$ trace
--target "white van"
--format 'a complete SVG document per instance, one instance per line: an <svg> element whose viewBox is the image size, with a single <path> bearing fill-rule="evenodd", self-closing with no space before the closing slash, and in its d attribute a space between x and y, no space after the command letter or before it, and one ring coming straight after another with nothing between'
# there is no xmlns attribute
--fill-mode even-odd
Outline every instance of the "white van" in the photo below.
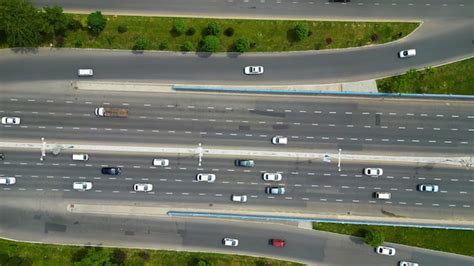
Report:
<svg viewBox="0 0 474 266"><path fill-rule="evenodd" d="M93 76L93 69L78 69L78 76L82 77L83 76Z"/></svg>
<svg viewBox="0 0 474 266"><path fill-rule="evenodd" d="M73 154L72 156L72 160L77 161L87 161L89 159L89 155L87 154Z"/></svg>
<svg viewBox="0 0 474 266"><path fill-rule="evenodd" d="M391 199L391 193L389 192L375 192L374 195L375 198L378 199L388 200Z"/></svg>

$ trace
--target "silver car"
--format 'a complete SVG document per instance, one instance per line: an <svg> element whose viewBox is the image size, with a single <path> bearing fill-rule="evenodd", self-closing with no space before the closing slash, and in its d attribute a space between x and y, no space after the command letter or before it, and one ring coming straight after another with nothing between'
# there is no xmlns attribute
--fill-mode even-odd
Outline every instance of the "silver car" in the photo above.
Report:
<svg viewBox="0 0 474 266"><path fill-rule="evenodd" d="M205 173L199 173L201 174L197 174L196 179L199 182L214 182L216 180L216 176L215 174Z"/></svg>
<svg viewBox="0 0 474 266"><path fill-rule="evenodd" d="M268 181L281 181L282 179L282 174L278 173L264 173L262 174L263 180Z"/></svg>
<svg viewBox="0 0 474 266"><path fill-rule="evenodd" d="M419 184L417 188L418 188L419 191L424 192L438 192L439 190L439 186L434 184Z"/></svg>
<svg viewBox="0 0 474 266"><path fill-rule="evenodd" d="M285 194L285 188L283 187L272 187L268 186L267 188L266 186L265 192L268 194L281 195Z"/></svg>

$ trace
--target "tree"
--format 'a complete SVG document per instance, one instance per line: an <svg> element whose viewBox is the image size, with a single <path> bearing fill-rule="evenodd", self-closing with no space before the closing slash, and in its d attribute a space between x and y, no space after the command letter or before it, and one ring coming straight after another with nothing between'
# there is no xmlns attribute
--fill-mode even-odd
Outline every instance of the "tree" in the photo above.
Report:
<svg viewBox="0 0 474 266"><path fill-rule="evenodd" d="M309 26L307 23L299 22L295 27L295 33L298 40L300 41L308 37L309 35Z"/></svg>
<svg viewBox="0 0 474 266"><path fill-rule="evenodd" d="M220 31L220 27L219 26L216 22L212 21L208 23L207 29L207 33L208 35L212 35L217 36Z"/></svg>
<svg viewBox="0 0 474 266"><path fill-rule="evenodd" d="M216 52L219 47L220 43L219 38L213 35L207 35L201 42L201 46L203 51L208 52Z"/></svg>
<svg viewBox="0 0 474 266"><path fill-rule="evenodd" d="M128 29L126 25L124 24L120 24L119 26L118 24L117 31L120 33L124 33L128 31Z"/></svg>
<svg viewBox="0 0 474 266"><path fill-rule="evenodd" d="M87 23L89 31L94 34L98 34L103 31L104 27L105 28L107 20L105 16L102 15L100 11L95 11L97 12L90 13L87 18Z"/></svg>
<svg viewBox="0 0 474 266"><path fill-rule="evenodd" d="M375 247L381 245L384 241L384 234L379 231L371 229L368 229L365 233L364 238L364 242L369 245L373 247Z"/></svg>
<svg viewBox="0 0 474 266"><path fill-rule="evenodd" d="M234 29L232 27L228 27L224 32L224 33L226 36L231 37L234 33Z"/></svg>
<svg viewBox="0 0 474 266"><path fill-rule="evenodd" d="M180 35L184 34L187 30L187 26L184 20L180 19L178 19L174 21L173 30L175 32L179 35Z"/></svg>
<svg viewBox="0 0 474 266"><path fill-rule="evenodd" d="M37 47L42 40L42 38L39 30L42 28L45 23L37 9L29 2L25 0L0 0L0 31L5 34L7 44L11 47Z"/></svg>
<svg viewBox="0 0 474 266"><path fill-rule="evenodd" d="M234 44L234 49L238 52L242 53L248 51L248 50L250 47L250 41L245 37L240 37Z"/></svg>
<svg viewBox="0 0 474 266"><path fill-rule="evenodd" d="M169 49L170 45L170 44L168 40L163 40L159 45L159 49L161 50L165 50Z"/></svg>
<svg viewBox="0 0 474 266"><path fill-rule="evenodd" d="M135 44L133 48L135 50L144 50L148 47L149 43L149 40L146 38L141 36L136 39Z"/></svg>
<svg viewBox="0 0 474 266"><path fill-rule="evenodd" d="M67 16L63 12L63 8L57 5L55 5L51 7L45 7L43 8L43 12L41 13L42 17L46 22L46 23L45 27L48 28L44 31L47 33L60 34L64 34L65 31L68 26L69 22L69 20Z"/></svg>
<svg viewBox="0 0 474 266"><path fill-rule="evenodd" d="M193 51L194 49L194 47L192 43L193 42L187 41L182 45L182 48L181 46L182 51Z"/></svg>
<svg viewBox="0 0 474 266"><path fill-rule="evenodd" d="M88 266L92 265L111 266L115 265L111 260L111 253L109 249L98 248L96 247L94 248L88 248L84 250L87 252L81 253L82 257L78 258L77 259L74 263L75 266Z"/></svg>

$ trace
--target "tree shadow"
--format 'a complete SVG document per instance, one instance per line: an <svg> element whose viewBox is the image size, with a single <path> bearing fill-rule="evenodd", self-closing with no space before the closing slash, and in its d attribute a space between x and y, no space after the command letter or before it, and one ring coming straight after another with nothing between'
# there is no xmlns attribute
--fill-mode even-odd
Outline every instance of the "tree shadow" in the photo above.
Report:
<svg viewBox="0 0 474 266"><path fill-rule="evenodd" d="M11 51L15 52L13 53L30 54L35 54L39 52L38 48L30 47L20 47L16 48L11 48Z"/></svg>

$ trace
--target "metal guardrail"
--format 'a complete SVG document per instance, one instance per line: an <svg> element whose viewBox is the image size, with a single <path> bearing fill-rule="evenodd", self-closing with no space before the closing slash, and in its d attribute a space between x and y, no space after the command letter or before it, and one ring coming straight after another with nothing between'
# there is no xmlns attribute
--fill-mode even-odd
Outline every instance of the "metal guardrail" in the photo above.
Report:
<svg viewBox="0 0 474 266"><path fill-rule="evenodd" d="M474 231L474 227L453 225L440 225L432 224L414 223L392 222L377 222L366 220L356 220L326 219L302 217L276 216L254 215L244 215L238 214L218 213L193 212L168 211L166 215L173 217L194 217L219 218L249 220L279 221L296 222L307 222L326 223L349 224L369 225L386 226L411 227L418 228L445 229L463 230Z"/></svg>
<svg viewBox="0 0 474 266"><path fill-rule="evenodd" d="M463 95L441 94L424 94L402 93L382 93L360 92L347 92L325 91L312 90L284 89L251 88L227 87L213 87L203 86L181 85L173 85L173 89L177 91L192 91L215 92L241 93L258 94L275 94L313 95L342 96L367 97L380 97L403 98L412 98L437 99L474 100L474 95Z"/></svg>

